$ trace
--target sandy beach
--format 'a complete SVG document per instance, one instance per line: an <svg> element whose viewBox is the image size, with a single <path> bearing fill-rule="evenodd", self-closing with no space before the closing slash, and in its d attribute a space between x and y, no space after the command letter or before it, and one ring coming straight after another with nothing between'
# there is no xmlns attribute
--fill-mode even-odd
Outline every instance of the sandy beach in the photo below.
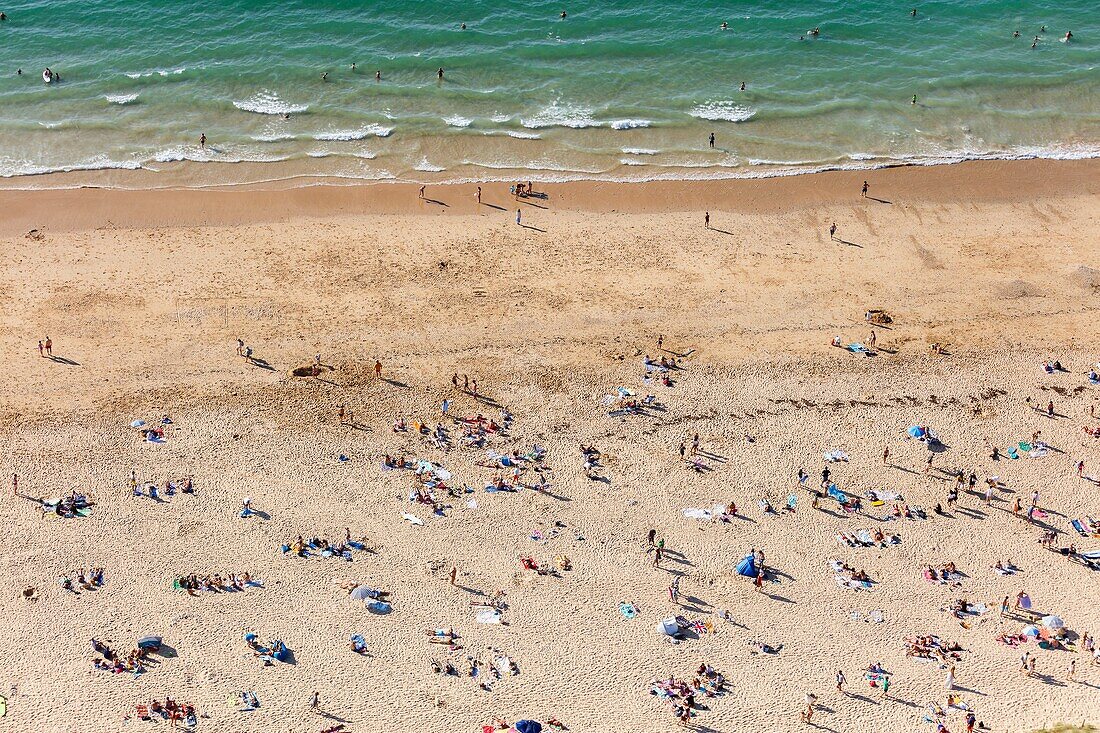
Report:
<svg viewBox="0 0 1100 733"><path fill-rule="evenodd" d="M686 725L697 731L799 730L812 693L810 726L836 732L965 730L968 708L991 731L1026 731L1059 722L1096 722L1100 671L1084 639L1100 632L1099 575L1080 554L1100 551L1087 519L1100 517L1100 445L1096 387L1100 164L1087 160L984 162L751 180L633 184L586 182L534 186L538 196L517 200L500 184L443 186L380 185L186 190L0 190L0 347L12 368L0 389L4 585L0 730L129 731L169 727L139 719L136 706L167 698L194 706L198 731L472 731L525 719L572 731L679 730L672 677L698 689ZM163 637L141 674L96 668L92 638L124 656L145 636ZM182 577L247 572L263 585L190 594L172 585ZM40 502L78 493L93 503L85 516L59 516ZM293 656L266 666L244 638L283 641ZM295 547L298 536L345 543L350 561ZM734 569L753 548L765 552L760 586ZM374 611L339 586L354 583L389 595ZM104 582L92 591L58 581L101 566ZM685 622L673 642L657 626L678 615ZM1032 610L999 609L1024 592ZM252 692L260 705L244 711L238 692ZM656 567L648 532L667 550ZM870 324L869 310L886 311L890 323ZM1032 674L1020 671L1023 652L1036 660ZM38 353L48 335L53 359Z"/></svg>

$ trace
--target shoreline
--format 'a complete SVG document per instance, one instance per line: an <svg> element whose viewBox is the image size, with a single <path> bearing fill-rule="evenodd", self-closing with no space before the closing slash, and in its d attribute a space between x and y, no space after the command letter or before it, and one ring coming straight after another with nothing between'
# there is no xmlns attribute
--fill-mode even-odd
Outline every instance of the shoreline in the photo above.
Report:
<svg viewBox="0 0 1100 733"><path fill-rule="evenodd" d="M766 214L819 206L845 206L860 202L858 191L863 180L871 181L871 195L892 196L891 204L1010 201L1031 198L1086 196L1100 192L1100 159L1060 160L1030 159L969 161L934 166L902 165L864 170L833 170L773 177L700 180L658 180L636 183L589 180L536 184L536 190L547 198L526 199L523 207L598 213L664 213L706 210L724 212ZM70 231L108 227L123 228L225 226L287 221L296 217L325 218L365 214L426 215L471 215L479 213L473 197L477 183L428 184L430 204L419 202L416 183L381 181L335 185L319 176L291 187L267 184L228 185L223 187L126 189L99 187L44 189L0 189L0 207L7 213L0 227L0 236L12 236L30 231ZM517 206L505 183L485 180L481 213L487 214Z"/></svg>

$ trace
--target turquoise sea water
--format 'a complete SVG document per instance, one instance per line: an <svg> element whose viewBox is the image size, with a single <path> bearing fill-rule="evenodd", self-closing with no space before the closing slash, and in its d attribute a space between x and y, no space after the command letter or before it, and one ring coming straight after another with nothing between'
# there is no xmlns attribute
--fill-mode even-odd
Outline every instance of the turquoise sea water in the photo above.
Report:
<svg viewBox="0 0 1100 733"><path fill-rule="evenodd" d="M1100 154L1100 14L1095 0L1063 0L1057 4L1001 0L886 1L808 0L673 3L666 0L569 0L557 4L505 2L501 0L376 2L231 0L214 4L153 0L0 0L9 20L0 25L0 175L46 186L51 177L25 177L50 171L103 169L159 171L193 185L321 174L344 178L453 179L598 177L636 179L776 174L830 167L864 167L900 161L926 163L982 157L1090 157ZM46 85L40 74L48 65L62 80Z"/></svg>

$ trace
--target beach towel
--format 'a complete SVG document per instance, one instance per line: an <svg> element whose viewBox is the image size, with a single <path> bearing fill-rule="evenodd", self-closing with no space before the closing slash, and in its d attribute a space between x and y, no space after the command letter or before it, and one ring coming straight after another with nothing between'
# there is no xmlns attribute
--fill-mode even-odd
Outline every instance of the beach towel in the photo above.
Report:
<svg viewBox="0 0 1100 733"><path fill-rule="evenodd" d="M637 615L638 611L637 607L631 603L623 602L619 604L619 610L623 617L628 620L634 619Z"/></svg>
<svg viewBox="0 0 1100 733"><path fill-rule="evenodd" d="M1084 526L1080 519L1074 519L1069 521L1071 525L1082 537L1088 537L1089 535L1085 530Z"/></svg>
<svg viewBox="0 0 1100 733"><path fill-rule="evenodd" d="M1091 551L1089 552L1079 553L1080 556L1086 559L1093 560L1100 560L1100 551Z"/></svg>
<svg viewBox="0 0 1100 733"><path fill-rule="evenodd" d="M423 520L422 520L414 515L407 513L401 514L404 519L414 525L419 526L424 524Z"/></svg>
<svg viewBox="0 0 1100 733"><path fill-rule="evenodd" d="M478 623L487 624L500 624L502 619L500 611L495 609L487 609L481 611L476 614L475 619Z"/></svg>

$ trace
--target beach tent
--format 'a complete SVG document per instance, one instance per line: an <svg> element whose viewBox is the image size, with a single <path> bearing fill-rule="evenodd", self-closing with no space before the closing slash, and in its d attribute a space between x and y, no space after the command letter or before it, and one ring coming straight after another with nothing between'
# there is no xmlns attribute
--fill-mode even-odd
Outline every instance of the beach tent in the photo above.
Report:
<svg viewBox="0 0 1100 733"><path fill-rule="evenodd" d="M162 638L158 636L145 636L138 640L137 645L139 649L148 649L154 651L159 650L162 644Z"/></svg>
<svg viewBox="0 0 1100 733"><path fill-rule="evenodd" d="M516 723L514 727L517 733L540 733L542 730L542 725L536 721L528 720L521 720Z"/></svg>
<svg viewBox="0 0 1100 733"><path fill-rule="evenodd" d="M737 565L735 569L738 574L745 577L755 578L758 574L758 573L753 554L749 552Z"/></svg>
<svg viewBox="0 0 1100 733"><path fill-rule="evenodd" d="M664 635L671 636L675 636L679 631L679 627L676 621L675 617L669 617L659 622L657 626L657 632Z"/></svg>

